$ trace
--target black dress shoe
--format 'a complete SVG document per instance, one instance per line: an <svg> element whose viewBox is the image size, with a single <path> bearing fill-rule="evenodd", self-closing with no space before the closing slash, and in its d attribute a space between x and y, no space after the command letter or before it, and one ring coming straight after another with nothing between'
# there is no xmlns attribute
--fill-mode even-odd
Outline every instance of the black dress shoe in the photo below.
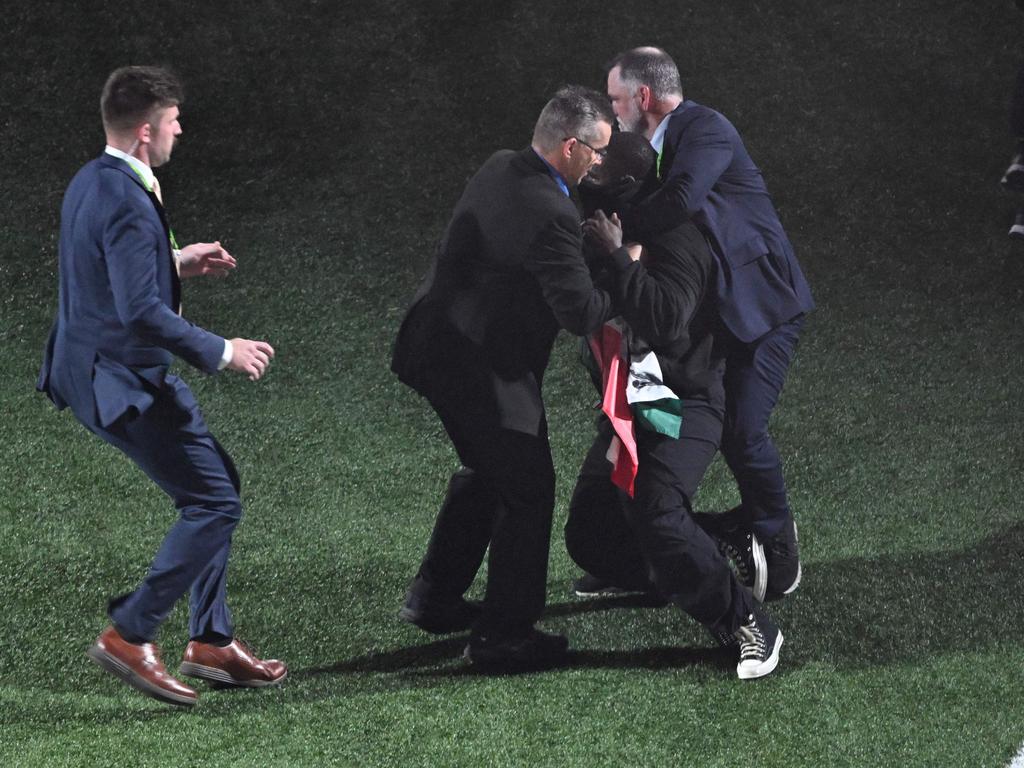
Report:
<svg viewBox="0 0 1024 768"><path fill-rule="evenodd" d="M513 638L497 636L472 636L464 652L464 657L476 667L486 672L517 672L543 669L557 666L565 662L569 642L565 636L533 629L526 636Z"/></svg>
<svg viewBox="0 0 1024 768"><path fill-rule="evenodd" d="M479 602L467 600L461 597L450 600L437 600L425 599L410 591L406 596L405 602L398 614L400 619L432 634L445 634L469 630L482 612L482 607Z"/></svg>
<svg viewBox="0 0 1024 768"><path fill-rule="evenodd" d="M1013 192L1024 192L1024 143L1021 143L1013 156L1001 180L1001 184L1003 188Z"/></svg>
<svg viewBox="0 0 1024 768"><path fill-rule="evenodd" d="M798 535L795 522L791 516L777 535L765 541L764 550L768 574L766 589L766 600L771 601L781 599L795 591L801 582L802 570L799 555Z"/></svg>
<svg viewBox="0 0 1024 768"><path fill-rule="evenodd" d="M1014 222L1009 231L1009 236L1014 239L1024 239L1024 209L1016 214Z"/></svg>

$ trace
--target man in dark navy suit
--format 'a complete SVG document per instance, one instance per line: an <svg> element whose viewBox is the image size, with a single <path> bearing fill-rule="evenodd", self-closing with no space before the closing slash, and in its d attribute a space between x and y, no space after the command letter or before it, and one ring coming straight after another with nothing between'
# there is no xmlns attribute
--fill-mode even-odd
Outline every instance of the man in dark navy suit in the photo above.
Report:
<svg viewBox="0 0 1024 768"><path fill-rule="evenodd" d="M473 628L465 655L476 666L499 669L535 667L557 663L566 655L567 639L533 627L543 611L555 482L540 386L559 327L581 336L596 330L610 317L610 295L594 287L583 254L579 212L570 198L570 190L602 157L611 135L613 115L603 94L571 85L559 91L540 112L530 146L519 151L505 150L493 154L470 180L456 206L433 263L403 321L395 345L392 367L400 379L426 398L440 418L464 466L452 476L425 555L399 616L427 631L441 633ZM481 607L463 598L490 548L486 595Z"/></svg>
<svg viewBox="0 0 1024 768"><path fill-rule="evenodd" d="M801 576L796 528L788 500L779 454L768 432L769 417L779 397L806 314L814 306L809 287L774 208L761 175L732 124L721 114L684 97L676 64L663 50L639 47L617 56L608 72L607 89L621 129L642 133L658 153L658 173L663 183L622 220L638 236L667 230L688 219L694 222L709 240L718 265L716 290L727 363L725 375L726 413L721 450L737 480L742 506L705 526L716 526L724 542L749 557L759 575L751 584L758 598L776 599L797 589Z"/></svg>
<svg viewBox="0 0 1024 768"><path fill-rule="evenodd" d="M229 456L209 431L191 391L179 377L167 373L174 355L209 375L226 368L259 380L275 353L269 343L239 338L228 340L194 325L180 316L180 277L223 275L235 267L235 259L218 243L197 243L179 249L168 226L158 182L152 169L168 162L181 130L178 117L183 88L171 72L153 67L127 67L112 72L105 85L100 103L107 144L104 153L84 166L72 180L62 203L59 251L59 305L37 386L61 409L68 407L87 429L125 453L173 500L180 516L165 537L147 576L138 588L109 602L110 623L87 653L92 660L149 696L177 705L193 706L198 694L167 673L154 640L159 627L180 597L190 590L190 640L180 672L228 685L261 686L279 683L288 672L283 662L258 659L234 636L232 618L225 601L226 569L233 531L241 515L239 476Z"/></svg>

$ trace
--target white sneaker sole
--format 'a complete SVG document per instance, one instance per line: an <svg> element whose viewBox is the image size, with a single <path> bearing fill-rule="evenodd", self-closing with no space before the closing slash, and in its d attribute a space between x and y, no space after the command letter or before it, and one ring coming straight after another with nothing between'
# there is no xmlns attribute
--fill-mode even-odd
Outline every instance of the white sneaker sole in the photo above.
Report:
<svg viewBox="0 0 1024 768"><path fill-rule="evenodd" d="M768 659L758 664L751 664L744 662L740 662L737 666L737 674L739 678L744 680L757 679L766 676L775 670L778 665L779 661L781 645L783 644L783 636L780 630L772 652Z"/></svg>
<svg viewBox="0 0 1024 768"><path fill-rule="evenodd" d="M797 589L800 584L802 577L802 565L798 562L798 571L796 576L793 582L783 593L783 595L788 595L792 593Z"/></svg>

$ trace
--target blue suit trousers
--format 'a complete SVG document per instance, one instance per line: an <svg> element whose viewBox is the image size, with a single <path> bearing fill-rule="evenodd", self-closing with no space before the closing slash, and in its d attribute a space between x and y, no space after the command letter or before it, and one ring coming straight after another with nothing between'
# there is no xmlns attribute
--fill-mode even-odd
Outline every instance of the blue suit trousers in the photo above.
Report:
<svg viewBox="0 0 1024 768"><path fill-rule="evenodd" d="M768 431L770 416L780 396L805 318L800 315L750 344L734 341L728 354L724 382L726 401L726 414L722 438L722 453L738 483L744 513L752 523L755 534L763 540L778 533L791 515L779 454Z"/></svg>
<svg viewBox="0 0 1024 768"><path fill-rule="evenodd" d="M133 591L111 600L108 610L112 622L125 637L137 641L151 641L179 598L191 589L189 637L233 637L233 622L225 599L227 563L233 531L241 516L240 481L231 458L210 433L190 389L176 376L168 376L153 405L141 414L129 413L106 428L90 425L93 432L125 453L172 499L180 516L166 535L143 582Z"/></svg>

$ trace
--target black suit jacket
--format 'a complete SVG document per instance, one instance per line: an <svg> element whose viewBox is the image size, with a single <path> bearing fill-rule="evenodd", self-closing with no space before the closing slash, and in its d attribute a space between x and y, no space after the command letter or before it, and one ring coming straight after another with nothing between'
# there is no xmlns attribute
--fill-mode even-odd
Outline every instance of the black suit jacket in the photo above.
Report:
<svg viewBox="0 0 1024 768"><path fill-rule="evenodd" d="M544 421L540 387L553 342L560 327L580 336L596 330L610 316L611 302L608 293L595 287L581 253L582 241L579 212L531 147L518 152L505 150L493 154L469 181L446 230L435 259L403 321L394 348L392 368L400 380L432 398L445 395L494 418L501 427L537 435Z"/></svg>

